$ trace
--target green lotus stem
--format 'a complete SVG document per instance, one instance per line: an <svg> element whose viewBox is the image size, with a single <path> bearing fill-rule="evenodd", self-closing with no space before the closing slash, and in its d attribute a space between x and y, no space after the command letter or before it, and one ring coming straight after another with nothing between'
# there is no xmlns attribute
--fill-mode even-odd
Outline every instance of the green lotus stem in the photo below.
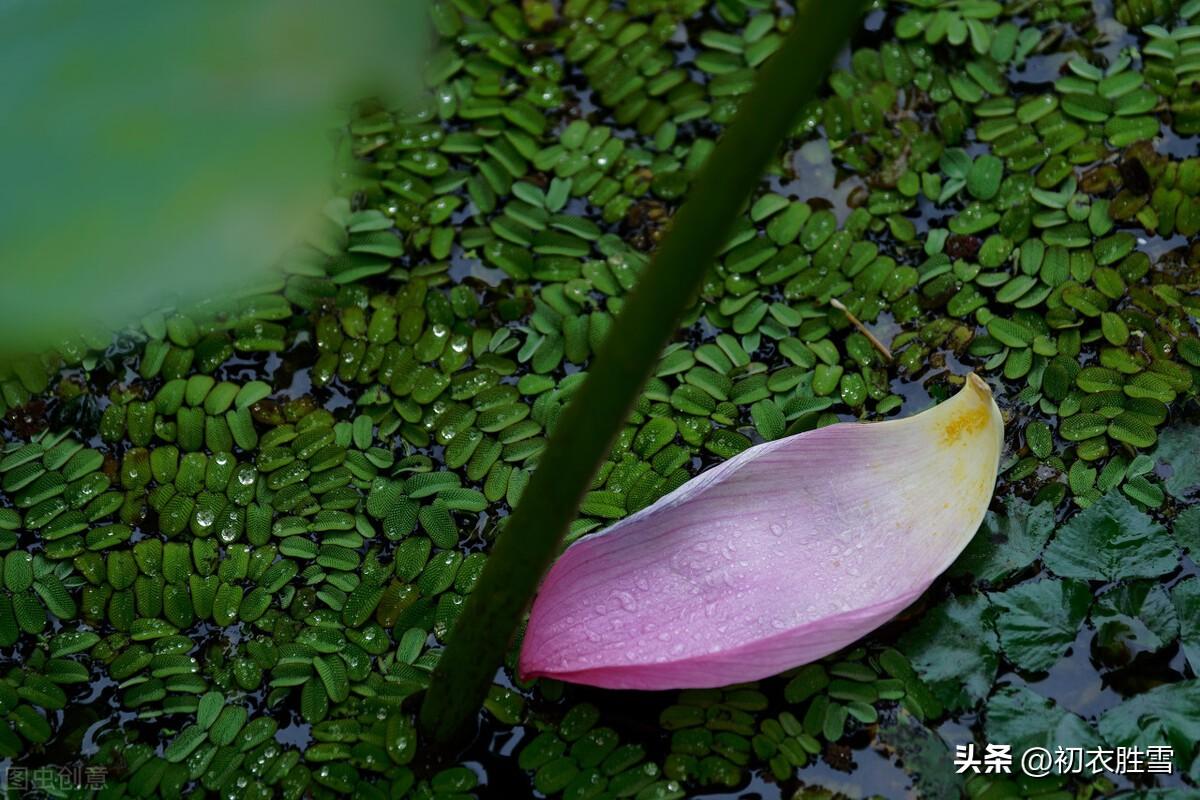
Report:
<svg viewBox="0 0 1200 800"><path fill-rule="evenodd" d="M830 64L857 24L864 2L806 1L797 10L792 30L776 54L764 65L753 88L715 148L649 265L638 282L591 366L585 382L559 418L545 452L505 530L498 540L438 663L420 712L421 727L434 741L448 742L478 708L541 578L554 557L564 533L635 400L732 229L734 223L805 103L814 97Z"/></svg>

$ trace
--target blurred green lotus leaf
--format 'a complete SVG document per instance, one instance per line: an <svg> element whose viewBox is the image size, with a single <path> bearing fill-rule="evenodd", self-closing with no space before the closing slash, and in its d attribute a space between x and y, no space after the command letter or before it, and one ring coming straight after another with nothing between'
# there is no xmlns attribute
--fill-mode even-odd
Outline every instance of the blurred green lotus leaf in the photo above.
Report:
<svg viewBox="0 0 1200 800"><path fill-rule="evenodd" d="M0 97L7 121L0 133L0 163L7 187L0 202L0 281L0 352L41 348L87 324L113 328L164 304L198 299L256 280L303 231L329 192L333 171L329 137L344 124L349 103L371 95L395 102L416 89L427 26L421 0L357 0L349 4L327 4L311 0L143 4L126 1L100 4L51 0L5 4L0 11L0 69L11 78L0 84Z"/></svg>

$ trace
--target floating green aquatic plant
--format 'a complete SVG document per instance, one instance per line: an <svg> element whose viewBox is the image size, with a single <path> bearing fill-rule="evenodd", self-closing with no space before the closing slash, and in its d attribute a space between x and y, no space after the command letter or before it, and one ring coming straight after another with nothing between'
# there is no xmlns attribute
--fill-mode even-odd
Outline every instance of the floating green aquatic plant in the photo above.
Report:
<svg viewBox="0 0 1200 800"><path fill-rule="evenodd" d="M460 756L436 752L414 717L498 537L505 536L585 380L613 338L615 322L756 76L788 35L796 17L758 0L525 3L445 0L428 9L440 44L421 76L430 94L402 110L367 101L356 107L340 141L354 160L315 235L244 293L153 311L114 335L79 332L53 350L0 364L0 753L31 778L43 763L92 768L105 796L458 797L475 794L666 798L744 791L830 797L842 783L883 795L1086 798L1130 793L1114 775L956 774L948 741L1037 746L1173 745L1174 776L1142 775L1137 791L1183 797L1196 788L1194 724L1200 606L1193 558L1200 547L1196 411L1200 356L1195 248L1200 172L1187 146L1197 87L1188 79L1195 4L1117 4L1120 19L1151 13L1158 21L1128 30L1090 2L1005 3L994 16L968 17L969 3L879 5L796 122L706 273L653 366L567 529L566 544L621 522L750 448L841 423L905 417L954 395L953 375L975 370L992 388L1007 425L995 502L958 560L898 618L834 654L748 684L627 696L548 680L520 681L517 638L481 702L477 737ZM895 35L900 17L937 17L963 16L934 43Z"/></svg>

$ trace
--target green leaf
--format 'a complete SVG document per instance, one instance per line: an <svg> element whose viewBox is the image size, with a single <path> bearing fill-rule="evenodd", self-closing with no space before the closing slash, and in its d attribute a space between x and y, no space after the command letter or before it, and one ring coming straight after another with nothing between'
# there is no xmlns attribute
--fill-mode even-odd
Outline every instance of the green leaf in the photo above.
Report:
<svg viewBox="0 0 1200 800"><path fill-rule="evenodd" d="M300 710L302 718L311 723L319 722L327 715L329 706L329 698L323 682L319 680L308 680L302 685L300 701Z"/></svg>
<svg viewBox="0 0 1200 800"><path fill-rule="evenodd" d="M416 754L417 746L417 737L415 728L407 715L394 712L387 721L386 728L385 746L389 756L395 764L403 765L409 763Z"/></svg>
<svg viewBox="0 0 1200 800"><path fill-rule="evenodd" d="M1051 578L1021 584L1004 592L991 594L990 599L1000 610L995 619L996 630L1005 654L1017 667L1032 671L1044 671L1054 665L1075 640L1080 626L1091 603L1091 591L1085 582L1073 580L1060 580Z"/></svg>
<svg viewBox="0 0 1200 800"><path fill-rule="evenodd" d="M987 324L988 332L1003 344L1016 348L1024 348L1030 346L1035 336L1034 331L1019 322L1002 317L995 316Z"/></svg>
<svg viewBox="0 0 1200 800"><path fill-rule="evenodd" d="M1194 495L1200 488L1200 425L1192 424L1177 424L1163 431L1159 437L1158 445L1150 455L1170 469L1170 475L1164 482L1167 491L1177 499L1186 499Z"/></svg>
<svg viewBox="0 0 1200 800"><path fill-rule="evenodd" d="M781 437L786 429L786 419L775 403L770 400L762 400L755 403L751 408L751 415L758 433L766 440L771 440Z"/></svg>
<svg viewBox="0 0 1200 800"><path fill-rule="evenodd" d="M23 551L12 551L4 558L3 571L4 584L10 592L23 592L32 585L34 577L31 554Z"/></svg>
<svg viewBox="0 0 1200 800"><path fill-rule="evenodd" d="M23 685L17 689L18 694L27 701L44 709L53 710L61 710L66 707L67 698L65 692L48 679L48 676L42 676L31 674L26 674Z"/></svg>
<svg viewBox="0 0 1200 800"><path fill-rule="evenodd" d="M390 539L399 539L411 533L416 524L420 509L419 504L406 497L398 497L385 513L383 528L384 534ZM376 493L372 492L371 499L375 497Z"/></svg>
<svg viewBox="0 0 1200 800"><path fill-rule="evenodd" d="M181 762L206 740L207 736L206 730L195 724L185 727L165 749L163 756L167 761L175 763Z"/></svg>
<svg viewBox="0 0 1200 800"><path fill-rule="evenodd" d="M1200 680L1193 679L1160 686L1130 698L1100 716L1098 729L1110 746L1143 746L1168 743L1173 749L1176 769L1184 769L1190 766L1197 743L1200 739Z"/></svg>
<svg viewBox="0 0 1200 800"><path fill-rule="evenodd" d="M5 594L0 594L0 645L10 649L20 636L20 631L17 625L17 619L13 614L12 599Z"/></svg>
<svg viewBox="0 0 1200 800"><path fill-rule="evenodd" d="M1082 718L1059 707L1052 701L1027 688L1010 686L999 689L987 703L985 715L985 728L988 740L995 743L1011 744L1014 753L1020 753L1030 748L1043 747L1053 752L1057 746L1086 748L1100 746L1102 742L1096 730Z"/></svg>
<svg viewBox="0 0 1200 800"><path fill-rule="evenodd" d="M995 610L982 594L974 594L949 600L925 613L918 623L901 638L900 647L936 697L949 709L969 708L985 696L990 689L997 672L999 643L992 627Z"/></svg>
<svg viewBox="0 0 1200 800"><path fill-rule="evenodd" d="M1191 577L1175 585L1171 590L1170 597L1179 625L1180 644L1193 673L1200 674L1200 579Z"/></svg>
<svg viewBox="0 0 1200 800"><path fill-rule="evenodd" d="M418 517L422 527L436 546L443 549L449 549L457 546L459 537L457 528L446 503L439 498L431 504L421 508Z"/></svg>
<svg viewBox="0 0 1200 800"><path fill-rule="evenodd" d="M215 744L222 746L230 744L241 730L247 719L248 713L245 707L236 705L226 705L208 731L209 738Z"/></svg>
<svg viewBox="0 0 1200 800"><path fill-rule="evenodd" d="M0 106L25 125L6 125L0 133L0 162L9 181L26 187L26 196L0 213L0 239L6 243L6 263L37 267L5 270L0 303L0 349L43 348L88 319L114 329L166 303L177 293L200 299L217 290L243 286L252 270L263 276L296 239L299 225L319 209L333 165L322 133L338 124L343 102L380 90L392 98L406 94L421 69L424 3L368 2L347 13L324 3L184 4L78 6L54 1L5 5L0 13L0 69L23 79L0 84Z"/></svg>
<svg viewBox="0 0 1200 800"><path fill-rule="evenodd" d="M66 631L55 636L51 641L49 649L51 657L61 657L86 651L100 640L100 635L90 631L77 630L75 631Z"/></svg>
<svg viewBox="0 0 1200 800"><path fill-rule="evenodd" d="M342 623L350 627L355 628L362 626L374 612L383 596L384 592L383 588L363 580L351 593L342 609Z"/></svg>
<svg viewBox="0 0 1200 800"><path fill-rule="evenodd" d="M349 695L349 682L345 664L338 656L334 655L327 658L320 656L313 657L313 664L332 702L343 702Z"/></svg>
<svg viewBox="0 0 1200 800"><path fill-rule="evenodd" d="M1157 651L1171 642L1179 635L1180 627L1171 601L1163 588L1149 581L1137 581L1114 587L1099 597L1092 613L1092 623L1097 629L1096 646L1109 653L1124 654L1127 649L1150 651ZM1122 656L1121 661L1127 660L1128 656Z"/></svg>
<svg viewBox="0 0 1200 800"><path fill-rule="evenodd" d="M250 750L274 736L278 728L277 722L269 717L257 717L244 727L238 737L237 747L243 752Z"/></svg>
<svg viewBox="0 0 1200 800"><path fill-rule="evenodd" d="M970 574L980 581L996 582L1004 580L1027 567L1037 559L1054 529L1055 522L1053 505L1046 503L1035 505L1013 494L1005 500L1005 512L1003 516L989 511L977 533L951 568L951 574Z"/></svg>
<svg viewBox="0 0 1200 800"><path fill-rule="evenodd" d="M1178 513L1172 524L1172 534L1177 543L1183 547L1195 560L1200 554L1200 504L1186 509Z"/></svg>
<svg viewBox="0 0 1200 800"><path fill-rule="evenodd" d="M201 696L198 702L196 717L196 724L203 729L208 729L217 718L225 704L225 696L217 691L210 691Z"/></svg>
<svg viewBox="0 0 1200 800"><path fill-rule="evenodd" d="M70 592L56 574L48 574L34 582L34 590L50 612L61 620L73 619L78 611L75 601Z"/></svg>
<svg viewBox="0 0 1200 800"><path fill-rule="evenodd" d="M1003 163L1000 158L990 154L983 154L974 160L966 175L966 186L971 195L980 200L989 200L995 196L999 190L1003 174Z"/></svg>
<svg viewBox="0 0 1200 800"><path fill-rule="evenodd" d="M952 768L952 757L944 740L936 731L923 724L902 707L894 720L886 721L878 727L879 741L896 751L913 782L918 797L958 797L962 795L963 777Z"/></svg>
<svg viewBox="0 0 1200 800"><path fill-rule="evenodd" d="M954 178L965 179L972 166L970 156L961 148L947 148L939 159L939 167L949 177Z"/></svg>
<svg viewBox="0 0 1200 800"><path fill-rule="evenodd" d="M1179 555L1174 544L1163 527L1137 508L1129 499L1117 492L1111 492L1074 516L1060 529L1045 551L1044 562L1049 569L1059 576L1098 580L1157 577L1174 569L1178 563Z"/></svg>
<svg viewBox="0 0 1200 800"><path fill-rule="evenodd" d="M38 634L46 627L47 619L45 609L32 592L26 591L12 595L13 612L20 628L27 634Z"/></svg>
<svg viewBox="0 0 1200 800"><path fill-rule="evenodd" d="M1125 443L1137 448L1146 448L1154 445L1157 437L1154 427L1143 420L1130 413L1122 413L1107 426L1108 435L1117 441Z"/></svg>
<svg viewBox="0 0 1200 800"><path fill-rule="evenodd" d="M237 618L238 611L242 600L244 591L242 587L221 582L216 592L213 603L212 616L215 623L221 626L231 625Z"/></svg>

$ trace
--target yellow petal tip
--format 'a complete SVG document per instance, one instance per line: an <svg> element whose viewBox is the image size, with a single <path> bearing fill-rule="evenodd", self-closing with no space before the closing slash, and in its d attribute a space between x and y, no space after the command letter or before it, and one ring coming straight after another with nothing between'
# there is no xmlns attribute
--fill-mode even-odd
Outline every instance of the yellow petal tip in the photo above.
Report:
<svg viewBox="0 0 1200 800"><path fill-rule="evenodd" d="M961 392L964 400L974 400L955 405L954 412L944 424L942 429L944 444L952 445L967 437L979 433L991 423L993 403L991 389L979 376L972 372L967 376L966 385Z"/></svg>
<svg viewBox="0 0 1200 800"><path fill-rule="evenodd" d="M967 375L967 382L976 392L980 394L983 399L990 400L992 396L992 392L989 385L975 373L972 372Z"/></svg>

